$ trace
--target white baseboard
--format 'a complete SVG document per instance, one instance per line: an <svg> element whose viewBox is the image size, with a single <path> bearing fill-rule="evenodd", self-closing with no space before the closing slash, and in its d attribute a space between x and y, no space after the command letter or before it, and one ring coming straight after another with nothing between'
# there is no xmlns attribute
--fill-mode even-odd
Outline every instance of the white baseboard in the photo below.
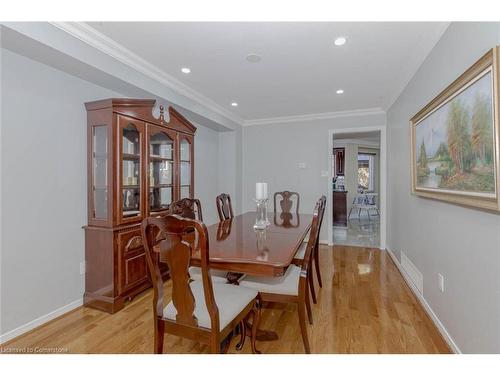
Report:
<svg viewBox="0 0 500 375"><path fill-rule="evenodd" d="M404 253L405 252L401 251L401 260L400 265L404 270L406 274L417 289L418 289L419 293L423 295L423 276L419 269L415 265Z"/></svg>
<svg viewBox="0 0 500 375"><path fill-rule="evenodd" d="M1 335L0 336L0 344L4 343L17 337L29 331L62 315L83 305L83 297L77 300L55 310L47 314L33 320L23 325Z"/></svg>
<svg viewBox="0 0 500 375"><path fill-rule="evenodd" d="M387 252L390 256L396 265L403 278L414 294L426 312L432 320L447 343L452 351L456 354L462 354L460 349L446 329L442 322L441 322L417 287L412 281L411 278L396 257L391 250L387 248Z"/></svg>

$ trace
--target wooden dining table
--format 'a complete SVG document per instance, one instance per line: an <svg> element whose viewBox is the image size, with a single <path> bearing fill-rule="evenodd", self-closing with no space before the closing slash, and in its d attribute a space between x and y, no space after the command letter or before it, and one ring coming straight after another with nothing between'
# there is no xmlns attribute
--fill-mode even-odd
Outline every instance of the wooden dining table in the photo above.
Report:
<svg viewBox="0 0 500 375"><path fill-rule="evenodd" d="M313 215L296 213L273 213L269 215L269 226L264 229L254 229L256 212L248 212L206 227L209 238L209 267L213 269L226 270L229 283L235 281L243 274L267 277L279 277L284 275L287 269L292 263L295 255L302 244L311 227ZM193 243L190 265L195 266L201 266L199 249L196 245L196 233L192 232L183 238L188 242ZM257 340L262 341L278 340L278 336L275 332L258 329ZM165 261L160 255L160 263ZM252 329L246 329L248 335Z"/></svg>
<svg viewBox="0 0 500 375"><path fill-rule="evenodd" d="M312 218L312 214L282 213L271 214L269 218L270 224L266 229L254 229L256 212L248 212L207 227L209 238L209 252L210 268L224 270L233 273L242 273L257 276L278 277L283 276L310 229ZM191 259L191 265L200 266L199 252L194 248Z"/></svg>

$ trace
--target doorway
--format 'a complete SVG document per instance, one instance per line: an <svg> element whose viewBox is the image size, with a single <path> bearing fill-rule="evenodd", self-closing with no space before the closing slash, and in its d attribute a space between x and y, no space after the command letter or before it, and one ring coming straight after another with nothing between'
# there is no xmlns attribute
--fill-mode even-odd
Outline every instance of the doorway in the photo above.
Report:
<svg viewBox="0 0 500 375"><path fill-rule="evenodd" d="M338 129L329 130L329 170L328 189L329 193L328 220L329 244L369 247L385 249L386 245L386 149L385 126L362 128Z"/></svg>

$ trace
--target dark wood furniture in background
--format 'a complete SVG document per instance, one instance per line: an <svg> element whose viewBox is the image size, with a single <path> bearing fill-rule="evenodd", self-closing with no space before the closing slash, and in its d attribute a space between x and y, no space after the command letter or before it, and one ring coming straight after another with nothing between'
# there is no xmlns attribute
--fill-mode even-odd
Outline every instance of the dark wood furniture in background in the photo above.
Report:
<svg viewBox="0 0 500 375"><path fill-rule="evenodd" d="M196 128L174 108L169 108L169 123L165 120L162 106L158 119L152 113L156 100L128 99L106 99L85 104L87 111L88 133L87 151L88 209L88 224L85 228L85 251L86 267L84 304L112 313L122 309L125 299L131 298L151 285L147 275L146 257L140 230L140 222L148 216L166 213L172 201L185 197L193 197L193 159L194 136ZM162 270L166 277L166 265Z"/></svg>
<svg viewBox="0 0 500 375"><path fill-rule="evenodd" d="M333 211L333 226L347 226L347 191L334 190L332 199Z"/></svg>
<svg viewBox="0 0 500 375"><path fill-rule="evenodd" d="M293 203L293 197L296 196L296 200L295 211L297 213L299 212L300 198L300 197L299 193L295 192L286 191L282 191L280 192L276 192L274 195L274 213L279 212L277 211L276 198L281 195L280 205L281 209L281 212L285 213L289 213L292 211Z"/></svg>
<svg viewBox="0 0 500 375"><path fill-rule="evenodd" d="M225 193L222 193L216 197L216 204L219 217L220 221L230 219L234 217L230 195Z"/></svg>
<svg viewBox="0 0 500 375"><path fill-rule="evenodd" d="M206 226L200 221L175 215L161 217L147 217L142 224L142 237L145 243L147 263L154 290L153 302L154 322L154 340L155 354L163 353L164 332L209 344L211 353L220 353L222 341L239 325L242 338L237 346L240 350L245 340L246 318L251 312L253 316L251 340L253 353L257 353L255 342L260 316L260 307L255 290L229 284L213 283L210 276L209 255L209 238ZM184 240L194 232L196 233L198 250L201 262L202 280L190 282L188 270L193 249L192 242ZM159 253L168 266L172 281L172 301L165 306L163 298L163 280L158 259ZM159 235L163 240L157 241Z"/></svg>
<svg viewBox="0 0 500 375"><path fill-rule="evenodd" d="M334 175L337 176L344 176L345 170L345 148L335 148L333 149L334 161Z"/></svg>

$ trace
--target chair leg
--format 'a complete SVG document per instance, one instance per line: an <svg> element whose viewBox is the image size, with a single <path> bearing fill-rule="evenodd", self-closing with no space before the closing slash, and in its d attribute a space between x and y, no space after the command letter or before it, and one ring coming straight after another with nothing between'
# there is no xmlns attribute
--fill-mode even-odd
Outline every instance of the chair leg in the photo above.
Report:
<svg viewBox="0 0 500 375"><path fill-rule="evenodd" d="M353 209L353 207L351 207L351 208L348 215L348 220L350 220L351 213Z"/></svg>
<svg viewBox="0 0 500 375"><path fill-rule="evenodd" d="M310 355L310 349L307 331L306 319L305 314L305 305L304 301L298 301L298 307L299 321L305 352Z"/></svg>
<svg viewBox="0 0 500 375"><path fill-rule="evenodd" d="M260 300L256 300L254 304L254 306L252 310L253 314L252 328L251 341L252 353L255 354L261 354L261 352L256 348L256 344L257 332L260 320L261 309L261 305Z"/></svg>
<svg viewBox="0 0 500 375"><path fill-rule="evenodd" d="M310 301L309 294L309 288L306 288L305 295L305 300L306 308L309 322L312 326L313 322L312 313Z"/></svg>
<svg viewBox="0 0 500 375"><path fill-rule="evenodd" d="M236 350L240 351L243 347L245 342L246 336L246 323L244 318L239 324L240 336L240 340L237 344L236 346Z"/></svg>
<svg viewBox="0 0 500 375"><path fill-rule="evenodd" d="M157 354L161 354L163 353L164 331L165 328L163 320L155 316L154 338L154 342L155 352Z"/></svg>
<svg viewBox="0 0 500 375"><path fill-rule="evenodd" d="M318 278L319 287L322 288L322 281L320 272L319 259L319 245L316 245L315 251L314 254L314 260L316 272L317 280Z"/></svg>
<svg viewBox="0 0 500 375"><path fill-rule="evenodd" d="M220 354L220 348L221 350L219 343L217 341L213 342L211 340L210 345L210 353L213 354Z"/></svg>
<svg viewBox="0 0 500 375"><path fill-rule="evenodd" d="M307 275L307 277L311 294L312 299L314 304L318 303L317 302L316 295L315 291L313 278L312 271L312 265L310 262L309 267L309 269Z"/></svg>

